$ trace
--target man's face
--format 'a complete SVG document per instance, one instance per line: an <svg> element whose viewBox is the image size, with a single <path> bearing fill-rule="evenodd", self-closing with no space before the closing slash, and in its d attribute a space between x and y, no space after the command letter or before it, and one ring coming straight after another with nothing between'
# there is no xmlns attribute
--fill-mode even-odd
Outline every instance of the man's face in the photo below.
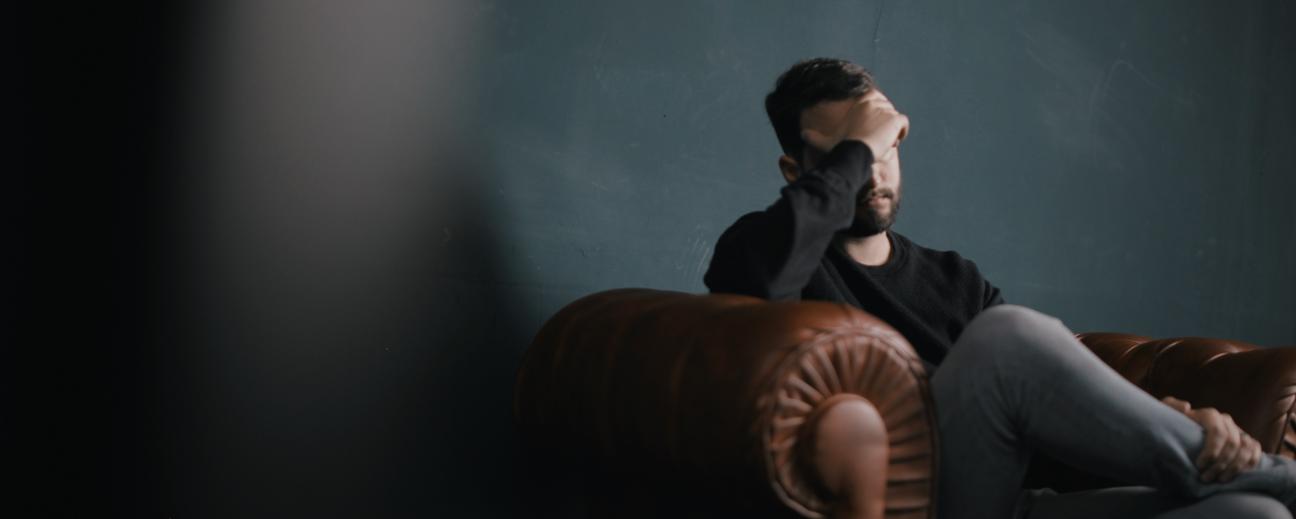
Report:
<svg viewBox="0 0 1296 519"><path fill-rule="evenodd" d="M898 147L893 147L876 159L872 166L872 183L860 191L857 198L855 219L847 234L856 237L871 236L889 229L897 216L901 197L901 174ZM801 115L801 125L803 129L813 129L825 135L841 135L846 113L860 98L853 98L836 101L824 101L803 111ZM807 144L799 161L801 171L808 171L815 168L829 150L818 150Z"/></svg>

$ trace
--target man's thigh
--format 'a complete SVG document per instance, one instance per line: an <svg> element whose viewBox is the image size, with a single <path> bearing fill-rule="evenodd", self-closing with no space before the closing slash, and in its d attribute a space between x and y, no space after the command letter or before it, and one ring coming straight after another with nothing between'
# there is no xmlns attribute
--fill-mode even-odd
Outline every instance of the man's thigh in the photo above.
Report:
<svg viewBox="0 0 1296 519"><path fill-rule="evenodd" d="M1224 492L1196 502L1148 487L1116 487L1089 491L1058 494L1047 491L1036 491L1027 514L1027 519L1063 519L1100 517L1114 519L1195 519L1216 518L1239 519L1290 519L1291 515L1282 504L1269 496L1246 492Z"/></svg>

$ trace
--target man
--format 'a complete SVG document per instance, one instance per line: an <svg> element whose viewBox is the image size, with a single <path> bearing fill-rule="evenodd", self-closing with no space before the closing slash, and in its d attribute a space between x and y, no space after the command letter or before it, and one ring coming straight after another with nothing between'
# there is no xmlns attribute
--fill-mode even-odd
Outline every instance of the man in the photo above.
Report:
<svg viewBox="0 0 1296 519"><path fill-rule="evenodd" d="M898 112L862 67L842 60L820 58L800 62L781 75L765 107L784 153L777 164L787 184L771 207L742 217L719 238L705 282L711 291L746 294L773 300L822 299L854 305L890 323L908 339L929 369L941 445L938 511L943 518L980 517L1167 517L1291 517L1288 508L1296 502L1296 463L1266 453L1226 415L1169 398L1160 403L1122 378L1089 352L1059 320L1023 307L1005 304L999 290L983 278L975 264L956 253L926 248L891 230L902 200L899 144L909 131L909 118ZM1145 486L1058 495L1047 490L1023 491L1020 487L1031 456L1036 449L1088 471Z"/></svg>

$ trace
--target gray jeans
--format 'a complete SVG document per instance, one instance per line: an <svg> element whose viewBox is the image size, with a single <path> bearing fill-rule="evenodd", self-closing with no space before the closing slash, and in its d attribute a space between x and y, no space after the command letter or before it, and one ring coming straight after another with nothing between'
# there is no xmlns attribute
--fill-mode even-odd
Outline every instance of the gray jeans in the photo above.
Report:
<svg viewBox="0 0 1296 519"><path fill-rule="evenodd" d="M931 379L940 441L938 511L942 519L1029 517L1035 519L1070 517L1205 517L1226 509L1228 518L1291 518L1283 502L1289 503L1296 492L1296 462L1268 454L1254 470L1246 471L1227 484L1203 484L1192 461L1204 442L1202 427L1131 384L1095 356L1059 320L1019 305L1001 305L985 310L970 323ZM1058 495L1047 491L1025 492L1020 488L1033 451L1039 450L1078 468L1142 486Z"/></svg>

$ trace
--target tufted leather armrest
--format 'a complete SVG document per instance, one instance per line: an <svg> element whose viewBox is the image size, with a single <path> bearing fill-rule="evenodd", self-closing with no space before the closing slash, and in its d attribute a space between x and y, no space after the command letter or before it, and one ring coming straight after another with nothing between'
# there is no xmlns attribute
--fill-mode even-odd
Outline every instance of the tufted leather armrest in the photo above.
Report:
<svg viewBox="0 0 1296 519"><path fill-rule="evenodd" d="M1157 398L1172 396L1190 402L1193 407L1212 407L1230 415L1246 431L1258 440L1266 451L1292 457L1296 452L1296 433L1293 429L1293 405L1296 400L1296 348L1264 348L1237 341L1194 337L1157 339L1121 333L1083 333L1076 336L1107 364L1128 380ZM1082 473L1046 456L1037 456L1027 478L1027 487L1051 487L1060 492L1128 484Z"/></svg>
<svg viewBox="0 0 1296 519"><path fill-rule="evenodd" d="M869 477L849 489L854 517L911 517L931 517L936 457L934 424L923 367L905 339L887 324L855 308L820 302L775 303L737 295L697 295L642 289L622 289L591 295L568 305L545 324L524 358L515 387L514 416L530 452L547 452L544 463L591 468L611 479L633 480L651 490L640 494L654 496L691 491L704 495L706 500L759 516L840 517L847 500L833 491L833 482L823 480L815 462L819 420L833 403L847 401L859 412L858 437L873 444L857 451ZM595 515L624 516L644 503L609 503ZM693 515L685 510L674 510L673 516Z"/></svg>

